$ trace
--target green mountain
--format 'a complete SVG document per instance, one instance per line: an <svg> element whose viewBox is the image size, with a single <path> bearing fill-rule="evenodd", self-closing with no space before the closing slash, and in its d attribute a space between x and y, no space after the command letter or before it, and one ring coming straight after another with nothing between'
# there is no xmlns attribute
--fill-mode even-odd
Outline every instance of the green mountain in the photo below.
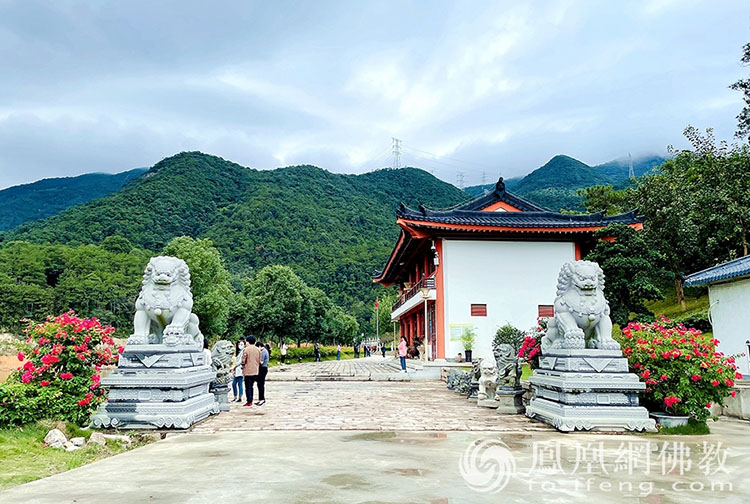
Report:
<svg viewBox="0 0 750 504"><path fill-rule="evenodd" d="M138 177L147 171L144 167L116 174L95 173L72 177L44 179L33 183L15 186L0 191L0 231L8 230L26 222L45 218L58 214L67 208L110 194L118 190L129 181Z"/></svg>
<svg viewBox="0 0 750 504"><path fill-rule="evenodd" d="M118 235L143 248L158 252L172 237L183 235L211 238L221 251L231 272L241 276L269 264L288 264L310 285L321 288L336 302L346 307L361 320L367 318L378 288L371 283L372 274L383 266L398 236L394 213L401 200L413 208L422 203L428 206L445 207L467 200L466 193L418 168L386 169L360 175L334 174L313 166L298 166L265 171L250 169L217 157L197 152L185 152L162 160L143 175L113 194L68 209L54 217L24 224L4 234L4 241L21 240L42 243L101 243L107 236Z"/></svg>
<svg viewBox="0 0 750 504"><path fill-rule="evenodd" d="M628 178L630 162L628 158L623 158L595 166L591 166L565 155L557 155L541 167L522 178L514 178L506 181L506 187L513 192L538 204L556 211L563 210L582 210L581 204L582 199L577 193L578 189L596 185L612 185L616 188L625 188L630 182ZM651 155L633 160L634 173L637 178L653 170L664 162L666 158ZM481 194L486 190L493 190L494 184L467 187L464 191L474 196Z"/></svg>

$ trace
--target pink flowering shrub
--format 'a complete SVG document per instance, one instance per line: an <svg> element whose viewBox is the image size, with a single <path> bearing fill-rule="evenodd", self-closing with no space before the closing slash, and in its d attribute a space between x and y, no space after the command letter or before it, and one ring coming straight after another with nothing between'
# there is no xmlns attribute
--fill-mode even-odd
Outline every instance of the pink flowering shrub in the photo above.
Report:
<svg viewBox="0 0 750 504"><path fill-rule="evenodd" d="M529 365L531 369L537 369L539 366L539 358L541 354L541 340L545 333L547 328L548 318L541 317L537 319L537 325L526 332L522 343L518 353L518 357L525 360Z"/></svg>
<svg viewBox="0 0 750 504"><path fill-rule="evenodd" d="M27 341L33 348L27 355L19 352L18 359L22 363L6 382L0 386L0 425L21 424L44 418L72 421L82 425L86 423L98 404L104 399L106 392L100 386L100 371L103 366L114 364L122 347L116 348L112 337L115 328L103 325L95 318L82 320L71 311L38 324L30 323L25 330Z"/></svg>
<svg viewBox="0 0 750 504"><path fill-rule="evenodd" d="M641 396L641 403L651 411L661 411L677 415L689 415L700 421L705 421L710 415L708 408L713 404L723 404L723 400L730 395L734 396L734 380L742 378L735 364L735 359L716 350L718 341L696 329L688 328L681 324L671 327L668 319L661 316L653 323L629 323L617 337L632 369L646 385L646 391Z"/></svg>

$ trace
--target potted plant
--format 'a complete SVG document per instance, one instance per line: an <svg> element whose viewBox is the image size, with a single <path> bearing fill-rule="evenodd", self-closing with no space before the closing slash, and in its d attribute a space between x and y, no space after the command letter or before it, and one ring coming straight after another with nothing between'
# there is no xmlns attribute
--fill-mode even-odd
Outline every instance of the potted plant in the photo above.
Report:
<svg viewBox="0 0 750 504"><path fill-rule="evenodd" d="M468 327L464 329L464 330L460 338L465 351L465 362L472 362L472 350L476 335L473 328Z"/></svg>
<svg viewBox="0 0 750 504"><path fill-rule="evenodd" d="M624 354L628 359L631 368L647 386L640 399L661 425L668 426L686 424L690 417L704 424L710 415L709 407L713 404L723 405L723 400L728 396L737 394L732 389L735 380L743 377L737 370L734 358L717 351L716 346L719 342L708 333L679 324L670 327L671 321L660 315L654 323L629 323L616 338L620 343Z"/></svg>

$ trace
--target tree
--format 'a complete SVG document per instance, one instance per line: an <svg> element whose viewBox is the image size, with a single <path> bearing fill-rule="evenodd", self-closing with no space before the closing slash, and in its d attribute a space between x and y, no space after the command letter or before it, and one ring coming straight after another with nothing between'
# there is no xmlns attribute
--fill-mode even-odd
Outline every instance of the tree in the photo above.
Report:
<svg viewBox="0 0 750 504"><path fill-rule="evenodd" d="M243 294L247 300L247 308L245 326L265 339L274 339L278 341L296 340L300 344L303 334L300 328L304 298L307 288L303 281L288 266L272 265L263 268L253 277L245 279L243 283Z"/></svg>
<svg viewBox="0 0 750 504"><path fill-rule="evenodd" d="M744 106L740 113L736 116L737 120L737 129L735 133L736 138L740 139L745 138L750 141L750 78L739 80L730 86L730 88L743 93ZM746 43L743 48L743 54L740 62L744 65L750 65L750 43Z"/></svg>
<svg viewBox="0 0 750 504"><path fill-rule="evenodd" d="M597 262L605 273L605 296L609 303L613 322L623 326L629 321L631 312L639 316L647 316L651 314L644 304L645 300L662 299L663 295L657 285L671 277L670 273L659 265L664 263L664 259L657 250L650 246L645 234L623 224L615 224L597 232L597 238L611 238L605 241L600 239L592 250L584 259Z"/></svg>
<svg viewBox="0 0 750 504"><path fill-rule="evenodd" d="M682 164L672 159L666 161L661 168L661 173L647 175L639 179L636 190L632 192L631 204L638 209L645 218L644 227L644 246L658 253L662 262L673 275L677 300L686 310L682 280L682 272L695 270L698 265L703 264L704 243L701 239L701 226L697 219L698 209L698 202L694 195Z"/></svg>
<svg viewBox="0 0 750 504"><path fill-rule="evenodd" d="M627 211L627 190L616 190L610 185L599 185L578 189L577 194L585 199L582 204L587 213L594 213L603 212L608 216L620 214Z"/></svg>
<svg viewBox="0 0 750 504"><path fill-rule="evenodd" d="M199 317L201 331L208 337L222 336L227 332L231 301L233 294L230 281L230 276L224 265L221 255L209 239L196 239L186 236L182 236L172 239L164 248L162 253L183 259L189 267L191 276L191 289L194 299L193 312Z"/></svg>

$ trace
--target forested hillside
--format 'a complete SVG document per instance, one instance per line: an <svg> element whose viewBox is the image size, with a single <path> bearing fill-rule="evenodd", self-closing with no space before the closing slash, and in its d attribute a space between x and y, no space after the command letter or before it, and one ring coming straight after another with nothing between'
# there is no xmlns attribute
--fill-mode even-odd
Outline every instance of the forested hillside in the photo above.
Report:
<svg viewBox="0 0 750 504"><path fill-rule="evenodd" d="M112 193L118 190L129 181L142 175L147 169L139 168L116 174L94 173L73 177L43 179L33 183L16 186L0 190L0 231L8 230L26 222L41 219L55 215L72 206L78 205Z"/></svg>
<svg viewBox="0 0 750 504"><path fill-rule="evenodd" d="M24 240L38 243L97 244L109 236L122 236L138 247L157 252L173 237L184 235L210 238L220 250L230 271L238 278L269 264L289 264L309 285L320 288L362 322L369 316L369 309L380 288L371 283L372 274L383 266L398 235L394 212L401 200L412 207L422 203L428 206L446 207L468 199L465 193L421 170L410 168L396 170L386 169L360 175L334 174L312 166L299 166L267 171L249 169L217 157L189 151L162 160L141 177L112 195L71 208L52 218L24 224L4 234L3 241Z"/></svg>

